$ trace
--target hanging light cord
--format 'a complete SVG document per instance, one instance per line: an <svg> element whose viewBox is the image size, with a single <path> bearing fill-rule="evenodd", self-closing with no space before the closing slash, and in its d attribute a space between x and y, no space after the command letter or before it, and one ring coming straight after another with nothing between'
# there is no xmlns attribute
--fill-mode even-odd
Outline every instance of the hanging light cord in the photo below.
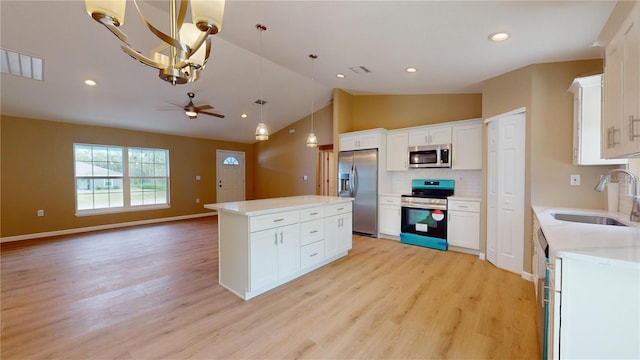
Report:
<svg viewBox="0 0 640 360"><path fill-rule="evenodd" d="M314 131L314 102L315 92L314 71L314 61L317 57L317 55L315 54L310 54L309 56L311 59L311 77L312 83L311 114L311 133L315 132Z"/></svg>
<svg viewBox="0 0 640 360"><path fill-rule="evenodd" d="M260 69L260 122L263 123L263 106L264 102L263 97L263 72L262 68L263 68L262 62L263 64L262 51L262 32L267 28L262 25L258 25L258 28L260 32L259 35L260 35L259 40L260 61L259 65Z"/></svg>

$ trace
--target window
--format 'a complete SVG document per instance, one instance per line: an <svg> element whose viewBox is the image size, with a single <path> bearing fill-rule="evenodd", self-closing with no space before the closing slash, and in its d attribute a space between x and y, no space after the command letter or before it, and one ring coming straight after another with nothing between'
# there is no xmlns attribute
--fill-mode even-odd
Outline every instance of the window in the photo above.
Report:
<svg viewBox="0 0 640 360"><path fill-rule="evenodd" d="M160 149L131 148L114 146L81 144L74 144L75 181L76 185L76 211L77 215L136 210L169 205L169 157L168 150Z"/></svg>
<svg viewBox="0 0 640 360"><path fill-rule="evenodd" d="M229 165L238 166L240 165L238 159L232 156L228 156L230 157L226 157L223 161L224 166L225 165Z"/></svg>

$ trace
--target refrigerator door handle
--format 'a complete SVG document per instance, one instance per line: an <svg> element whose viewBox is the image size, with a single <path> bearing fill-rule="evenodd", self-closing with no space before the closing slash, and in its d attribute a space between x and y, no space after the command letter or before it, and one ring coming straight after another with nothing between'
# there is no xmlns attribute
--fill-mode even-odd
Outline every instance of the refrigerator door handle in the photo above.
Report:
<svg viewBox="0 0 640 360"><path fill-rule="evenodd" d="M354 177L354 167L352 164L349 176L350 181L348 183L350 196L353 196L354 188L354 184L353 184L355 180Z"/></svg>
<svg viewBox="0 0 640 360"><path fill-rule="evenodd" d="M353 179L352 196L355 197L357 193L358 189L358 171L356 166L354 166L353 169Z"/></svg>

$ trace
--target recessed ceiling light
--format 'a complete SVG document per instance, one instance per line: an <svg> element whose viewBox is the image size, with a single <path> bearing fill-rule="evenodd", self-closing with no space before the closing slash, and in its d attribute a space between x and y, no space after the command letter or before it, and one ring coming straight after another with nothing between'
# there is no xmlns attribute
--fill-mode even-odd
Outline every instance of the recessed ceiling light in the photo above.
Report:
<svg viewBox="0 0 640 360"><path fill-rule="evenodd" d="M417 72L417 69L413 67L409 67L404 70L408 73L413 73Z"/></svg>
<svg viewBox="0 0 640 360"><path fill-rule="evenodd" d="M94 80L88 79L84 81L85 84L89 86L95 86L96 84L96 82Z"/></svg>
<svg viewBox="0 0 640 360"><path fill-rule="evenodd" d="M246 118L249 116L245 113L243 113L242 115L241 113L241 118Z"/></svg>
<svg viewBox="0 0 640 360"><path fill-rule="evenodd" d="M345 78L345 75L340 73L335 75L337 76L335 77L340 78Z"/></svg>
<svg viewBox="0 0 640 360"><path fill-rule="evenodd" d="M491 41L498 42L506 40L509 38L509 34L505 32L500 32L489 35L489 38Z"/></svg>

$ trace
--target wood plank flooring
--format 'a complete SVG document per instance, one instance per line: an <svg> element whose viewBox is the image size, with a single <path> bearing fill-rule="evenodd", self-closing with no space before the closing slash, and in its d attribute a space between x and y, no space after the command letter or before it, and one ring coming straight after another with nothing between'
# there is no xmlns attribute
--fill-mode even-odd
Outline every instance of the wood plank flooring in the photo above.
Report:
<svg viewBox="0 0 640 360"><path fill-rule="evenodd" d="M285 359L293 358L340 359L540 359L535 324L535 305L533 285L514 274L500 270L474 256L450 251L445 252L400 244L394 241L354 236L353 248L347 257L246 302L218 285L217 230L216 217L1 244L1 358L6 359Z"/></svg>

